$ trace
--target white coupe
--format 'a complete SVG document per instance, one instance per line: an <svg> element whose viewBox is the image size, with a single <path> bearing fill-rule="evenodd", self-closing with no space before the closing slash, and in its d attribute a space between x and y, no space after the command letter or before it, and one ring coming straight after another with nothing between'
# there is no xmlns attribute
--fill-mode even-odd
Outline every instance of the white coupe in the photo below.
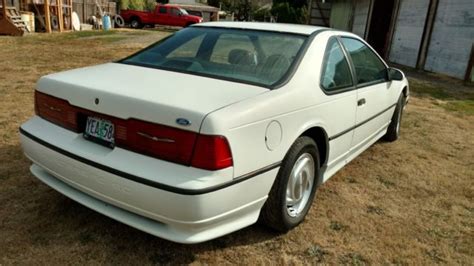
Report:
<svg viewBox="0 0 474 266"><path fill-rule="evenodd" d="M216 22L199 24L186 28L124 59L115 62L47 75L39 80L35 93L35 116L21 126L20 135L25 154L32 161L31 172L44 183L70 198L98 212L131 226L159 237L182 243L195 243L210 240L253 224L260 219L270 227L285 232L300 224L308 212L318 187L345 165L379 139L394 141L399 137L401 116L409 94L408 82L402 72L389 67L365 41L353 34L326 28L300 25L257 23Z"/></svg>

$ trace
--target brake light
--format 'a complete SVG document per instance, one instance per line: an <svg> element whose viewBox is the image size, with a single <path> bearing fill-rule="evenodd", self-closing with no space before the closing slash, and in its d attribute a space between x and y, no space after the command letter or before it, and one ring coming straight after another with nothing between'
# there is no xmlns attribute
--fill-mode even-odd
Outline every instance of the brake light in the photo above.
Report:
<svg viewBox="0 0 474 266"><path fill-rule="evenodd" d="M126 120L97 113L78 107L70 105L68 101L35 91L35 111L38 116L53 123L75 132L83 132L85 128L85 122L88 116L94 116L109 120L115 125L115 133L114 137L116 146L157 158L185 165L208 170L217 170L229 167L233 165L232 155L229 144L226 138L222 136L204 135L193 132L166 126L133 119Z"/></svg>
<svg viewBox="0 0 474 266"><path fill-rule="evenodd" d="M67 101L54 97L48 95L37 91L35 91L35 111L38 115L47 120L53 123L73 131L78 132L77 117L77 113L74 107L70 105Z"/></svg>
<svg viewBox="0 0 474 266"><path fill-rule="evenodd" d="M194 152L193 159L191 165L194 167L210 170L216 170L225 168L229 167L233 165L233 161L231 152L230 147L226 138L222 136L202 135L198 135L196 145Z"/></svg>
<svg viewBox="0 0 474 266"><path fill-rule="evenodd" d="M190 164L193 149L197 134L193 132L177 129L170 127L132 119L126 121L125 127L126 133L126 137L124 138L119 135L120 131L116 131L116 145L121 147L158 158L186 165Z"/></svg>

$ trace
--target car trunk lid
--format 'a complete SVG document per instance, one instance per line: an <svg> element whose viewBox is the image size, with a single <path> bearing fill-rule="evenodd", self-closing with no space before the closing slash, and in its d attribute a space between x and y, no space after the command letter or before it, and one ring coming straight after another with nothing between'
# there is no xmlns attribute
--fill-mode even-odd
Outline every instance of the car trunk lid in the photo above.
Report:
<svg viewBox="0 0 474 266"><path fill-rule="evenodd" d="M200 126L206 115L215 110L267 91L269 90L262 87L169 71L117 63L105 64L52 74L41 78L38 84L38 91L66 100L72 105L95 112L123 119L128 119L132 118L195 132L199 132Z"/></svg>

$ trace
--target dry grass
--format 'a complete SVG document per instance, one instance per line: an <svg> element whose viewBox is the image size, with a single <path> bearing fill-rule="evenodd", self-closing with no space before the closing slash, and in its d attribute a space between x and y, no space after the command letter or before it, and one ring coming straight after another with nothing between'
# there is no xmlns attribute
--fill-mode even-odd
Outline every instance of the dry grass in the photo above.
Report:
<svg viewBox="0 0 474 266"><path fill-rule="evenodd" d="M413 96L404 116L401 139L394 143L379 142L356 159L320 188L315 202L305 222L294 230L284 235L279 235L258 224L219 239L198 245L186 246L173 243L148 235L100 215L62 196L35 179L28 171L30 163L25 159L19 145L18 126L33 115L33 90L36 80L44 74L118 59L162 37L167 33L122 31L98 35L89 33L41 35L18 38L0 37L0 265L17 263L60 264L64 263L151 264L185 263L206 264L234 263L243 264L290 264L313 263L362 265L367 264L472 264L474 260L474 133L474 117L472 113L473 88L464 88L453 80L412 79Z"/></svg>

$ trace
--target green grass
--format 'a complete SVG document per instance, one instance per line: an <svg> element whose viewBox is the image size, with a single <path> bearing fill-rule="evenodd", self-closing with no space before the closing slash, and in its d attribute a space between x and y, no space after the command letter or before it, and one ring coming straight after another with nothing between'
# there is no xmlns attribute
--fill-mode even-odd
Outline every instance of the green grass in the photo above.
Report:
<svg viewBox="0 0 474 266"><path fill-rule="evenodd" d="M466 114L470 115L474 115L474 100L472 100L468 99L468 100L455 101L451 101L447 103L444 107L446 109L450 111L460 112Z"/></svg>
<svg viewBox="0 0 474 266"><path fill-rule="evenodd" d="M436 103L438 105L449 111L456 112L461 114L474 115L474 89L470 89L451 83L445 83L441 82L437 83L419 80L420 79L410 79L410 90L413 95L420 97L428 97L441 101Z"/></svg>
<svg viewBox="0 0 474 266"><path fill-rule="evenodd" d="M68 39L72 39L89 37L93 37L110 35L114 35L118 33L116 30L110 30L106 31L100 30L102 31L96 30L92 30L90 31L82 31L66 33L64 34Z"/></svg>
<svg viewBox="0 0 474 266"><path fill-rule="evenodd" d="M89 31L83 31L73 32L59 33L55 32L51 34L37 34L21 38L14 39L15 42L20 42L23 44L64 44L73 41L82 39L86 40L101 41L108 43L118 41L136 36L141 36L154 33L153 31L147 30L110 30L106 31L100 30L91 30Z"/></svg>
<svg viewBox="0 0 474 266"><path fill-rule="evenodd" d="M409 82L410 86L410 90L414 95L423 96L428 96L436 99L445 100L452 98L452 94L445 88L444 88L437 86L430 82L423 81L416 79L410 79Z"/></svg>
<svg viewBox="0 0 474 266"><path fill-rule="evenodd" d="M121 39L125 39L128 37L137 36L141 36L146 35L152 33L152 31L142 30L130 31L110 30L106 31L102 30L93 30L89 31L82 31L76 32L66 33L64 38L67 39L76 39L85 38L96 39L94 38L101 39L107 39L107 42L108 41L121 38Z"/></svg>

